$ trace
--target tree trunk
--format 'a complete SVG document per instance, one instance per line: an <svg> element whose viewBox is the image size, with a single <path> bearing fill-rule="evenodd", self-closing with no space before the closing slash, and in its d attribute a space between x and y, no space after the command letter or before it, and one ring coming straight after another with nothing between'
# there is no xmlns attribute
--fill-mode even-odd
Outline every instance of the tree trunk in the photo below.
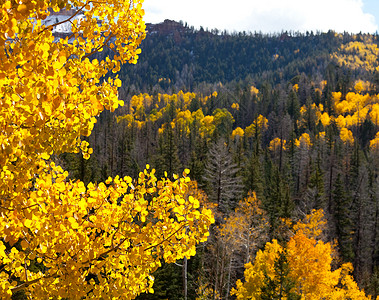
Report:
<svg viewBox="0 0 379 300"><path fill-rule="evenodd" d="M329 185L328 206L329 214L333 213L332 212L332 194L333 178L333 161L331 161L330 166L330 172L329 181Z"/></svg>
<svg viewBox="0 0 379 300"><path fill-rule="evenodd" d="M228 300L230 288L231 273L233 257L233 250L230 256L229 267L228 272L227 285L227 289L225 297L225 300Z"/></svg>
<svg viewBox="0 0 379 300"><path fill-rule="evenodd" d="M188 286L187 269L187 257L184 257L183 260L183 289L184 299L187 300Z"/></svg>
<svg viewBox="0 0 379 300"><path fill-rule="evenodd" d="M219 249L218 240L217 242L216 241L217 245L216 264L216 269L214 281L213 292L213 300L216 300L216 293L218 288L218 284L219 268Z"/></svg>

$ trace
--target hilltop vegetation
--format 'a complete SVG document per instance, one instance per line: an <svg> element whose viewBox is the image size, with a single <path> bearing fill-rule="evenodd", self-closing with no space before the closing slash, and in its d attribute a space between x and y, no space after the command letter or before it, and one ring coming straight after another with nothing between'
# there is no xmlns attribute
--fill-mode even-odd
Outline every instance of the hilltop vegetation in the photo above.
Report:
<svg viewBox="0 0 379 300"><path fill-rule="evenodd" d="M183 89L193 91L202 82L213 84L221 82L223 84L249 79L257 85L267 81L272 85L292 80L302 73L320 82L332 66L336 69L338 83L353 75L345 73L352 70L359 73L353 74L355 79L367 80L370 75L366 71L367 65L363 68L362 61L371 64L371 73L376 68L375 61L376 51L371 45L377 44L377 36L361 34L357 35L340 34L330 31L326 33L300 32L285 32L273 34L251 33L233 33L221 32L215 29L210 31L198 30L167 19L164 23L147 26L148 34L146 39L142 42L139 63L133 66L124 66L119 74L123 81L123 89L127 91L135 87L137 92L148 92L157 84L164 90L169 91L169 87L175 87L176 91ZM342 57L338 60L333 56L337 52L346 58L350 56L360 57L361 65L357 68L352 66L360 63L354 58L349 61L350 67L339 69ZM367 49L360 49L360 55L356 55L360 45L366 45ZM106 51L110 56L112 51Z"/></svg>

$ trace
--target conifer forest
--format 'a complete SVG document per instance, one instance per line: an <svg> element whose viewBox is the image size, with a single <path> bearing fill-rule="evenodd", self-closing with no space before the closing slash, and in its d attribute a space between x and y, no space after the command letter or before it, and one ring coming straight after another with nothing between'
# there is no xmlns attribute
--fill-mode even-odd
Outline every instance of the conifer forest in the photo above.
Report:
<svg viewBox="0 0 379 300"><path fill-rule="evenodd" d="M91 1L53 1L38 0L19 4L14 1L1 1L0 74L0 299L136 299L143 300L260 299L378 299L379 289L379 35L326 32L231 32L192 27L186 23L167 20L159 24L144 24L141 2L108 0L112 5ZM40 21L62 11L74 11L67 18L72 24L71 33L57 33L52 29L66 20L47 25ZM86 16L79 21L72 17L79 14Z"/></svg>

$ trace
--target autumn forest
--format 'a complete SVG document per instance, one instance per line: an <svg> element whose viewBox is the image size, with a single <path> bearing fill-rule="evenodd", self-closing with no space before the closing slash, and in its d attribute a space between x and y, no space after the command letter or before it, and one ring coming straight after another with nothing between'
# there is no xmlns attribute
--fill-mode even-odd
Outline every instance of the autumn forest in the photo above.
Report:
<svg viewBox="0 0 379 300"><path fill-rule="evenodd" d="M379 40L378 35L329 32L284 32L271 34L195 29L186 23L167 20L159 24L144 24L140 1L107 1L113 4L82 1L37 1L19 5L13 1L2 2L0 26L7 38L0 38L0 215L0 299L197 299L377 299L379 292ZM51 14L66 10L85 15L81 21L68 19L73 25L70 34L53 33L54 25L40 23Z"/></svg>

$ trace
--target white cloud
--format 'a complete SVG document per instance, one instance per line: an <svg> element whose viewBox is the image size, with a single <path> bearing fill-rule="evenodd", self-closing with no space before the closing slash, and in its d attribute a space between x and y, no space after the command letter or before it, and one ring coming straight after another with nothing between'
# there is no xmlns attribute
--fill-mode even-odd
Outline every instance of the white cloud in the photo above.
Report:
<svg viewBox="0 0 379 300"><path fill-rule="evenodd" d="M230 31L237 30L272 32L279 32L283 30L318 31L326 31L330 29L340 32L368 32L372 33L378 30L374 16L363 12L363 5L362 0L250 0L193 0L189 1L175 0L145 0L144 5L146 13L145 22L158 23L166 19L181 20L198 28L202 26L210 29L215 28L222 30L226 29Z"/></svg>

